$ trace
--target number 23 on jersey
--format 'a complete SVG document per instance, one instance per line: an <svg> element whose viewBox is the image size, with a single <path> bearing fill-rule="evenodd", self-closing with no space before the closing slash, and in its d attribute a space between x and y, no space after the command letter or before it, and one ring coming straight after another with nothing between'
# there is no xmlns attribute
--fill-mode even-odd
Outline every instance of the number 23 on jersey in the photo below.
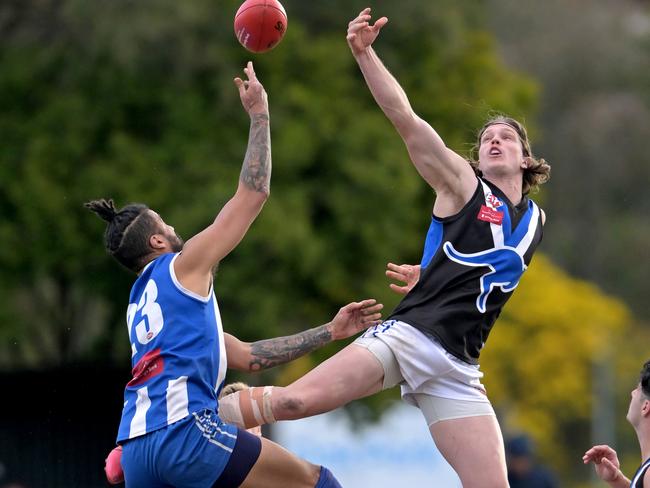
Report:
<svg viewBox="0 0 650 488"><path fill-rule="evenodd" d="M161 331L164 325L162 310L160 306L156 301L158 294L158 289L154 280L150 279L147 283L138 303L130 303L127 310L127 323L130 338L136 317L140 318L135 327L135 331L137 340L140 344L145 345L155 338ZM132 343L132 357L137 351L135 343Z"/></svg>

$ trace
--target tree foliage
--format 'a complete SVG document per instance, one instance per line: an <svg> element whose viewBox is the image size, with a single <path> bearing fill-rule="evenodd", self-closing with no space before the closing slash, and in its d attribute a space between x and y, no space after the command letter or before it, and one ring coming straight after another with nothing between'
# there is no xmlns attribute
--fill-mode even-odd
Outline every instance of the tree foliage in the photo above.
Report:
<svg viewBox="0 0 650 488"><path fill-rule="evenodd" d="M231 27L238 0L152 1L10 0L0 4L0 132L2 139L0 163L0 368L44 367L93 358L128 365L129 352L124 329L124 313L132 276L109 259L102 247L103 223L82 208L82 202L106 195L120 205L139 200L152 206L186 238L208 224L235 190L246 145L249 124L232 81L250 57L270 96L273 164L272 197L240 246L224 260L214 282L226 329L246 341L284 335L327 321L344 303L371 296L383 301L389 311L399 300L388 289L383 270L387 261L418 262L434 196L412 167L402 143L372 99L344 41L347 23L365 4L358 1L283 2L289 14L289 28L283 43L266 55L253 56L238 46ZM557 462L586 437L592 362L609 342L622 336L628 316L623 306L591 285L570 278L539 255L495 328L483 358L487 387L508 427L531 430L549 457L555 444ZM498 110L525 120L535 136L540 131L533 122L540 88L536 82L505 66L485 25L485 3L474 0L469 2L405 0L399 2L375 1L374 12L390 19L376 44L377 51L403 85L415 110L433 125L452 148L466 154L487 114ZM592 117L588 104L558 125L555 133L575 134L573 148L594 147L573 130L583 121L605 124L615 105L602 104L603 117ZM259 379L286 384L341 346L334 345ZM592 205L601 195L591 190L573 191L581 175L576 169L570 179L559 176L568 171L559 163L555 173L566 193ZM629 234L639 222L634 213L608 221L617 230L590 241L595 249L602 238ZM550 229L569 229L572 206L550 204ZM375 415L382 404L395 398L393 391L356 406L359 416ZM621 198L637 197L624 189L630 177L601 171L586 179L609 177ZM572 233L556 230L547 249L555 251L572 245ZM643 106L625 113L630 127L643 118ZM628 375L640 365L616 361L617 373ZM599 155L589 153L581 168ZM548 192L536 196L544 205ZM613 129L602 133L627 136ZM548 47L537 39L536 48Z"/></svg>
<svg viewBox="0 0 650 488"><path fill-rule="evenodd" d="M650 196L638 183L650 181L650 159L646 144L650 136L650 13L645 2L600 0L567 2L562 0L539 2L528 0L489 0L489 19L508 64L534 76L541 84L539 118L540 136L533 149L548 160L553 168L553 182L547 190L547 211L550 217L547 232L549 239L548 250L559 264L572 273L599 284L605 291L623 297L640 316L650 317L646 283L650 268L650 260L642 259L650 236L650 226L646 211L650 206Z"/></svg>
<svg viewBox="0 0 650 488"><path fill-rule="evenodd" d="M129 357L121 323L131 277L107 258L100 243L104 224L82 208L83 201L102 196L114 197L118 205L141 200L157 210L186 237L205 226L234 191L246 145L248 122L232 82L250 56L237 44L231 28L236 1L79 2L79 0L3 3L2 35L0 85L0 130L3 134L0 236L5 244L0 252L3 293L4 365L42 366L91 357ZM373 102L345 43L345 25L360 8L343 7L313 28L317 18L306 14L300 2L285 2L291 25L280 47L253 60L270 96L274 167L271 199L240 247L223 262L215 283L227 329L246 340L294 332L325 321L345 302L374 295L391 306L397 301L387 290L383 270L387 260L418 260L433 198L413 168L398 136ZM449 143L460 150L490 109L526 114L534 105L536 85L501 66L488 33L477 29L476 18L460 7L420 12L420 2L409 1L398 8L390 2L377 6L392 18L376 47L412 95L413 106L434 124Z"/></svg>

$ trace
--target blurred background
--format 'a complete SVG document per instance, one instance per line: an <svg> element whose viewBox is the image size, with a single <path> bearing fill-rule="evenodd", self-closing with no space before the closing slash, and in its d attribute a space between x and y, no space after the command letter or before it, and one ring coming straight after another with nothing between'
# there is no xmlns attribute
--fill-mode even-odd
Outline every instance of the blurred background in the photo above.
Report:
<svg viewBox="0 0 650 488"><path fill-rule="evenodd" d="M248 135L248 121L232 81L250 58L270 97L273 155L272 196L242 244L223 262L214 283L226 330L246 341L290 334L328 321L342 304L369 296L384 301L387 313L400 299L389 290L384 272L386 262L419 263L434 196L413 168L401 140L372 99L345 42L346 25L366 4L389 19L374 47L405 89L415 110L459 153L468 154L478 129L489 115L500 111L526 122L535 152L553 166L552 180L534 197L546 211L545 238L531 266L492 332L481 361L485 382L507 440L525 436L539 461L566 487L601 487L580 457L593 443L609 443L617 449L625 472L631 475L641 461L637 440L624 415L642 363L650 357L650 303L648 297L650 214L650 1L621 0L375 0L283 0L289 18L287 36L275 50L258 56L246 52L235 40L232 22L240 0L110 0L1 0L0 5L0 243L0 486L102 488L104 458L113 445L122 405L122 388L130 378L130 357L124 317L132 278L103 252L103 223L81 206L86 200L112 196L118 206L135 201L148 203L185 238L207 225L235 190ZM330 427L368 460L398 460L381 478L392 487L423 466L422 476L404 486L458 486L438 455L416 410L399 404L395 389L354 405L331 417L276 427L269 434L317 463L344 470L333 457ZM344 345L337 344L283 367L254 376L230 375L251 384L287 384ZM348 464L347 487L371 480L371 463ZM385 444L396 429L407 439Z"/></svg>

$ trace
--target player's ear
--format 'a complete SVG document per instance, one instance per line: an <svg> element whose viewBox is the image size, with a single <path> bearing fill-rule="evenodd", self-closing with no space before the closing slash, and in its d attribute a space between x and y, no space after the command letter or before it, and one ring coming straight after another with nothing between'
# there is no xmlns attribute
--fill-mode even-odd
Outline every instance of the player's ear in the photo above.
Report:
<svg viewBox="0 0 650 488"><path fill-rule="evenodd" d="M167 244L168 243L166 238L161 234L154 234L150 236L149 240L149 244L151 248L155 250L159 250L164 249Z"/></svg>
<svg viewBox="0 0 650 488"><path fill-rule="evenodd" d="M642 407L642 411L641 409L642 416L646 417L650 416L650 400L645 399L643 402Z"/></svg>

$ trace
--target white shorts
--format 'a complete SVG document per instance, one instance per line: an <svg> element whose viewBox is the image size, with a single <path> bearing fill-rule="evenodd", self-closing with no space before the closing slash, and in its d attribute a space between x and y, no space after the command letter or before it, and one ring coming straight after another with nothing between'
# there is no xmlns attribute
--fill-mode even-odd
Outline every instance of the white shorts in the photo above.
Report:
<svg viewBox="0 0 650 488"><path fill-rule="evenodd" d="M368 330L353 343L359 346L365 347L375 355L384 368L384 390L400 384L402 397L406 402L420 407L430 425L436 421L482 415L495 415L486 393L485 388L480 381L483 376L478 365L472 365L461 360L449 353L433 338L404 322L389 320Z"/></svg>

